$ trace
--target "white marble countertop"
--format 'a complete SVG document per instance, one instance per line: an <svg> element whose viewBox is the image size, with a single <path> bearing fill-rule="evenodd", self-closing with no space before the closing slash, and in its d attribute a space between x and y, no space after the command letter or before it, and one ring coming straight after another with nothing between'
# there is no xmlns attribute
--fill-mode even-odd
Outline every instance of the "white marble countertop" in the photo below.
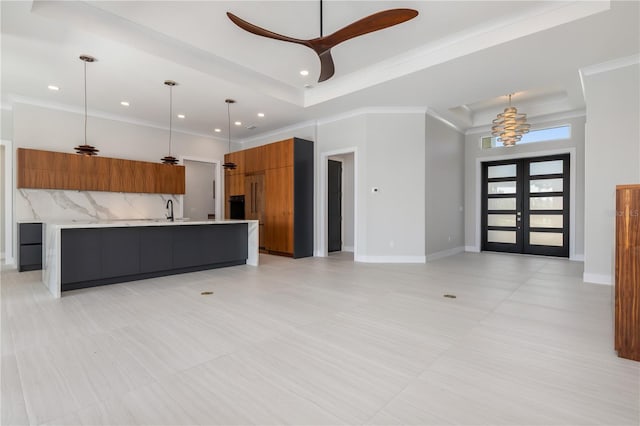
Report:
<svg viewBox="0 0 640 426"><path fill-rule="evenodd" d="M137 226L166 226L189 225L218 225L244 223L250 224L259 222L256 220L202 220L176 219L172 221L162 218L160 219L123 219L92 221L42 221L49 226L54 226L61 229L74 228L89 228L112 227Z"/></svg>

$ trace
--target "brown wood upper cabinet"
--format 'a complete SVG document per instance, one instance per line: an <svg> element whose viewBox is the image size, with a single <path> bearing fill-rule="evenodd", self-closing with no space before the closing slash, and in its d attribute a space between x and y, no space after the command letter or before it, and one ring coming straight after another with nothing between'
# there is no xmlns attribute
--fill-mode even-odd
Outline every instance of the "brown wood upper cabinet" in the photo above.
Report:
<svg viewBox="0 0 640 426"><path fill-rule="evenodd" d="M260 248L269 252L296 257L313 256L313 142L292 137L289 139L225 155L225 161L229 161L233 158L244 158L243 168L238 167L235 174L230 171L225 173L225 190L227 219L229 217L229 195L245 195L245 218L260 220ZM243 176L244 186L241 193L237 192L240 188L238 180L239 175ZM238 173L238 168L244 171Z"/></svg>
<svg viewBox="0 0 640 426"><path fill-rule="evenodd" d="M616 229L615 272L615 340L614 345L620 357L640 361L640 185L621 185L616 187Z"/></svg>
<svg viewBox="0 0 640 426"><path fill-rule="evenodd" d="M184 166L173 166L156 163L73 154L21 148L17 148L18 179L17 188L74 190L174 194L185 194L185 173Z"/></svg>

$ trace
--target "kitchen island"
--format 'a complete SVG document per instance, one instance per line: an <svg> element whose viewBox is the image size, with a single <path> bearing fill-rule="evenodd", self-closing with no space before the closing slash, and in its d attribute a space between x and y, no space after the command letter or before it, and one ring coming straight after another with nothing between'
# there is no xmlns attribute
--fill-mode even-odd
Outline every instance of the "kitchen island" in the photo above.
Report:
<svg viewBox="0 0 640 426"><path fill-rule="evenodd" d="M258 221L253 220L195 221L176 221L144 219L85 222L44 222L44 247L43 282L53 296L59 298L63 291L209 269L245 264L258 266Z"/></svg>

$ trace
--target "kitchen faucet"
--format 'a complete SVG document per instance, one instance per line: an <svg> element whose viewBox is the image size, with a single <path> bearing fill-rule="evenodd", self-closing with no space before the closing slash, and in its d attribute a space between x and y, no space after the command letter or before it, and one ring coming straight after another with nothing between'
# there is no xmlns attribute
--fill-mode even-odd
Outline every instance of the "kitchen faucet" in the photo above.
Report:
<svg viewBox="0 0 640 426"><path fill-rule="evenodd" d="M167 219L171 221L174 221L173 204L172 200L170 198L167 202L166 207L167 208L169 212L167 215Z"/></svg>

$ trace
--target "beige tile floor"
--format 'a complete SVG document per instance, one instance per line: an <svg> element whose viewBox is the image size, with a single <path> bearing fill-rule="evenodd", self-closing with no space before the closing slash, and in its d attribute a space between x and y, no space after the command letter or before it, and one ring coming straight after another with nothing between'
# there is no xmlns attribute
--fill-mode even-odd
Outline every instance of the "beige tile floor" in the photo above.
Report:
<svg viewBox="0 0 640 426"><path fill-rule="evenodd" d="M1 275L2 424L133 425L365 424L562 425L640 425L640 363L618 358L613 351L612 287L582 283L582 264L559 259L495 254L461 254L422 265L355 264L347 253L324 258L292 259L261 255L261 267L240 266L69 292L58 300L52 299L39 281L41 273L4 270ZM202 296L201 291L213 291L214 295Z"/></svg>

